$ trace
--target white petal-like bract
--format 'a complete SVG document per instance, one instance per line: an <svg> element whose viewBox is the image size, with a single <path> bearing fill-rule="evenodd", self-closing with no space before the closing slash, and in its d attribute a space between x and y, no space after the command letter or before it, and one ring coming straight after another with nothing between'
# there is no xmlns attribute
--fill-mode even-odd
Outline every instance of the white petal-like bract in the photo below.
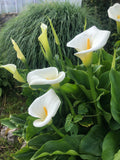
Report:
<svg viewBox="0 0 120 160"><path fill-rule="evenodd" d="M108 12L108 14L109 18L110 18L116 21L120 22L120 4L119 3L115 3L113 6L109 7Z"/></svg>
<svg viewBox="0 0 120 160"><path fill-rule="evenodd" d="M67 46L70 47L74 48L79 52L75 54L80 54L92 52L101 48L104 47L104 46L106 43L110 35L110 31L105 30L101 30L99 29L95 26L94 26L90 28L74 37L72 40L67 43ZM87 49L87 39L91 40L90 41L90 49Z"/></svg>
<svg viewBox="0 0 120 160"><path fill-rule="evenodd" d="M37 69L28 73L27 78L27 80L30 86L32 85L36 85L51 84L56 84L61 82L65 77L65 72L62 72L64 71L58 73L58 71L56 67L47 67L49 68Z"/></svg>
<svg viewBox="0 0 120 160"><path fill-rule="evenodd" d="M52 89L51 89L43 95L35 99L28 109L28 113L32 116L37 118L39 118L35 120L33 124L36 127L42 127L46 125L51 121L52 117L54 117L61 103L60 99L59 98L56 94L54 90Z"/></svg>

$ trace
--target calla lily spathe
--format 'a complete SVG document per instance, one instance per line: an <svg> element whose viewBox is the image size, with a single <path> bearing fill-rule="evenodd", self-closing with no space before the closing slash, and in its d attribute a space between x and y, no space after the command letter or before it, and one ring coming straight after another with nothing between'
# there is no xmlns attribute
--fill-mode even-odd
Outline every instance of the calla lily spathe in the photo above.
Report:
<svg viewBox="0 0 120 160"><path fill-rule="evenodd" d="M33 85L37 85L52 84L56 84L61 82L65 77L65 72L62 72L64 71L58 73L58 71L56 67L47 67L49 68L37 69L28 73L27 78L27 80L30 86Z"/></svg>
<svg viewBox="0 0 120 160"><path fill-rule="evenodd" d="M41 34L38 38L38 39L42 45L43 46L41 46L45 57L48 61L48 62L52 60L52 54L50 46L48 41L47 34L47 24L46 26L43 22L40 27L41 27L42 33Z"/></svg>
<svg viewBox="0 0 120 160"><path fill-rule="evenodd" d="M39 119L36 119L33 123L34 126L37 127L42 127L48 124L52 119L52 117L54 117L57 111L58 110L61 103L60 99L59 98L56 94L54 90L52 89L51 89L43 95L34 100L33 102L28 109L28 113L32 116L37 118Z"/></svg>
<svg viewBox="0 0 120 160"><path fill-rule="evenodd" d="M20 59L24 64L26 61L26 60L23 54L17 44L13 39L11 39L13 46L13 47L17 53L17 58Z"/></svg>
<svg viewBox="0 0 120 160"><path fill-rule="evenodd" d="M82 61L84 65L89 66L91 64L92 58L92 52L102 48L106 43L110 35L110 31L105 30L101 30L99 29L95 26L94 26L90 28L74 37L72 40L67 43L67 46L70 47L75 48L78 52L74 54L75 56L79 57Z"/></svg>
<svg viewBox="0 0 120 160"><path fill-rule="evenodd" d="M9 71L9 72L13 74L13 78L14 78L18 81L24 83L25 81L21 75L19 73L17 69L16 65L12 64L8 64L6 65L1 65L0 67L5 69Z"/></svg>
<svg viewBox="0 0 120 160"><path fill-rule="evenodd" d="M117 30L120 35L120 4L119 3L115 3L113 6L109 7L108 12L108 14L109 18L110 18L116 21L117 25Z"/></svg>
<svg viewBox="0 0 120 160"><path fill-rule="evenodd" d="M119 21L120 23L120 4L119 3L115 3L113 6L109 7L108 12L108 14L109 18L114 19L112 20Z"/></svg>

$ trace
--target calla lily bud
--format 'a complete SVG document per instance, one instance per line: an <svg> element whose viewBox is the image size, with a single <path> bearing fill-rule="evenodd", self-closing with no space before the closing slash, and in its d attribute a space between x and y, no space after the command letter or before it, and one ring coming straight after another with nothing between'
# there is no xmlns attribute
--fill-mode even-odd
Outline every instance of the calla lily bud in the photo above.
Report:
<svg viewBox="0 0 120 160"><path fill-rule="evenodd" d="M34 126L37 127L42 127L46 125L50 122L51 122L52 118L53 117L54 117L58 110L61 103L60 99L59 98L56 94L54 90L52 89L51 89L43 95L34 100L33 102L28 109L28 113L32 116L37 118L33 123Z"/></svg>
<svg viewBox="0 0 120 160"><path fill-rule="evenodd" d="M115 3L113 6L109 7L108 12L108 14L109 18L110 18L116 21L117 27L117 31L119 35L120 33L120 4L119 3Z"/></svg>
<svg viewBox="0 0 120 160"><path fill-rule="evenodd" d="M11 40L14 48L17 53L17 58L20 59L24 64L26 61L26 60L23 54L17 44L12 38Z"/></svg>
<svg viewBox="0 0 120 160"><path fill-rule="evenodd" d="M30 86L33 85L40 85L51 84L51 85L60 83L65 77L65 72L61 71L63 72L58 72L57 68L55 67L47 67L49 68L37 69L28 73L27 78L27 80Z"/></svg>
<svg viewBox="0 0 120 160"><path fill-rule="evenodd" d="M108 39L110 35L110 31L105 30L101 30L99 29L95 26L94 26L90 28L74 37L72 40L67 43L67 46L70 47L75 48L78 52L74 54L76 56L80 58L85 66L89 66L92 62L92 52L102 48L106 44Z"/></svg>
<svg viewBox="0 0 120 160"><path fill-rule="evenodd" d="M41 25L42 34L41 32L41 34L38 38L38 39L42 45L43 49L44 47L45 53L44 55L45 57L48 61L48 62L51 61L52 57L52 53L50 48L47 36L47 24L46 26L43 22Z"/></svg>
<svg viewBox="0 0 120 160"><path fill-rule="evenodd" d="M5 69L9 71L9 72L13 74L13 78L14 78L18 81L24 83L25 83L25 81L22 76L21 76L17 70L17 69L16 65L12 64L8 64L6 65L1 65L0 67Z"/></svg>

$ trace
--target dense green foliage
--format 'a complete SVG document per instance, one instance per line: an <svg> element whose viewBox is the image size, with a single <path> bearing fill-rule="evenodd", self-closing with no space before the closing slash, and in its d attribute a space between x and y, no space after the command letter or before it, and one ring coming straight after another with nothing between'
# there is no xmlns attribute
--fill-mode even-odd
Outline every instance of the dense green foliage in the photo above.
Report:
<svg viewBox="0 0 120 160"><path fill-rule="evenodd" d="M17 43L27 59L28 62L31 68L41 68L47 65L46 61L44 59L39 45L38 38L41 32L40 26L41 22L47 24L48 26L48 35L53 54L53 56L55 55L57 51L54 41L53 35L51 34L51 30L49 30L49 24L48 17L51 19L60 40L63 55L66 56L71 59L73 63L76 62L76 57L73 57L73 51L70 49L66 47L66 43L71 39L77 34L83 31L85 20L85 16L87 19L87 28L91 27L91 26L95 25L100 27L97 22L93 15L94 15L94 11L85 7L75 6L68 3L42 3L44 4L37 5L33 5L28 8L20 14L15 18L8 22L4 28L2 30L0 34L0 54L2 54L4 59L6 62L4 63L14 63L21 67L22 65L19 60L17 60L15 51L13 49L12 44L9 38L13 38Z"/></svg>
<svg viewBox="0 0 120 160"><path fill-rule="evenodd" d="M26 142L26 146L22 148L13 155L13 159L22 160L24 159L29 160L93 160L118 160L120 156L120 82L120 47L119 34L115 33L117 41L114 48L111 44L109 49L112 51L112 55L100 47L97 52L94 47L100 45L106 38L97 32L94 32L94 36L89 31L89 35L85 31L82 41L77 40L81 46L80 50L84 50L86 52L83 56L87 62L90 60L91 64L87 65L84 60L82 65L77 63L75 65L73 60L74 56L70 56L66 50L65 44L63 44L62 53L64 48L66 58L62 59L61 53L61 49L58 43L56 43L57 48L53 39L54 36L56 42L58 42L58 37L62 40L55 22L53 17L52 22L46 18L50 24L48 37L50 41L50 46L48 44L45 32L42 31L43 37L40 43L44 56L47 60L49 65L53 67L53 66L60 71L64 71L64 80L58 81L60 74L55 76L52 69L48 73L48 68L44 68L44 73L42 73L40 69L39 72L33 73L35 70L30 73L30 68L26 65L26 61L22 62L28 67L17 71L22 71L20 72L12 72L14 78L19 81L16 77L20 74L24 79L21 86L23 90L22 94L27 97L27 101L26 105L30 105L29 109L26 108L21 114L13 114L8 118L1 119L1 123L7 126L11 129L17 129L12 133L21 138ZM51 114L56 112L55 107L57 100L49 94L49 99L46 95L50 90L54 90L61 102L59 109L56 114ZM33 37L29 36L29 41L33 43ZM89 37L93 46L89 46ZM46 65L42 59L37 67L42 63ZM52 52L53 50L52 57L49 49L51 46ZM31 62L26 53L27 61ZM96 40L93 38L98 34L99 35ZM44 19L40 22L48 23ZM88 57L91 52L93 57ZM68 28L70 36L70 28L71 24ZM63 33L62 38L67 36ZM86 37L87 35L87 47L86 44ZM51 34L50 28L54 34ZM22 60L21 56L17 58ZM15 37L11 37L17 41ZM89 49L93 49L92 53ZM10 65L9 65L9 72L11 67ZM50 122L46 122L47 118ZM35 124L39 122L39 126ZM55 33L56 29L58 36ZM29 76L32 72L32 77ZM33 67L33 60L31 66ZM34 29L32 30L35 35ZM38 41L37 37L35 41ZM0 67L4 69L4 66ZM103 38L101 43L101 38ZM42 43L44 38L44 43ZM29 33L30 35L31 29ZM39 63L38 57L37 59Z"/></svg>
<svg viewBox="0 0 120 160"><path fill-rule="evenodd" d="M11 74L10 74L4 70L0 69L0 98L3 94L7 93L7 91L11 89L14 85L14 80L12 78Z"/></svg>
<svg viewBox="0 0 120 160"><path fill-rule="evenodd" d="M97 16L100 20L100 22L103 28L109 30L113 32L114 31L116 26L115 27L115 23L111 20L109 18L107 12L108 8L114 4L115 2L115 0L83 0L83 4L87 4L89 8L90 7L93 7L95 12L95 16ZM116 4L118 1L116 0Z"/></svg>

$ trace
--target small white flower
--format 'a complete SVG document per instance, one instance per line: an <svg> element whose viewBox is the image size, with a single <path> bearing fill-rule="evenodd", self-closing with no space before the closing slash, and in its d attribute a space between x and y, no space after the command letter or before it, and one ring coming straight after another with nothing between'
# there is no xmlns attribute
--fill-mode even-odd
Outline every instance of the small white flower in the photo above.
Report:
<svg viewBox="0 0 120 160"><path fill-rule="evenodd" d="M51 89L43 95L34 100L33 102L28 109L28 113L32 116L38 118L38 119L33 122L33 125L36 127L42 127L48 124L52 119L52 117L54 117L61 103L60 99L59 98L56 94L54 90L52 89Z"/></svg>
<svg viewBox="0 0 120 160"><path fill-rule="evenodd" d="M80 58L86 66L90 65L91 64L92 56L92 52L102 48L106 43L110 35L110 31L105 30L101 30L99 29L95 26L94 26L90 28L74 37L72 40L67 43L67 46L70 47L75 48L78 52L74 54L76 56Z"/></svg>
<svg viewBox="0 0 120 160"><path fill-rule="evenodd" d="M58 71L56 67L47 67L49 68L37 69L28 73L27 78L27 80L30 86L33 85L37 85L52 84L56 84L61 82L65 77L65 72L62 72L64 71L58 73Z"/></svg>
<svg viewBox="0 0 120 160"><path fill-rule="evenodd" d="M119 3L115 3L113 6L109 7L108 12L108 14L109 18L110 18L116 21L120 22L120 4Z"/></svg>
<svg viewBox="0 0 120 160"><path fill-rule="evenodd" d="M116 21L117 27L117 33L120 34L120 4L118 3L116 3L108 9L108 14L109 18L110 18Z"/></svg>

